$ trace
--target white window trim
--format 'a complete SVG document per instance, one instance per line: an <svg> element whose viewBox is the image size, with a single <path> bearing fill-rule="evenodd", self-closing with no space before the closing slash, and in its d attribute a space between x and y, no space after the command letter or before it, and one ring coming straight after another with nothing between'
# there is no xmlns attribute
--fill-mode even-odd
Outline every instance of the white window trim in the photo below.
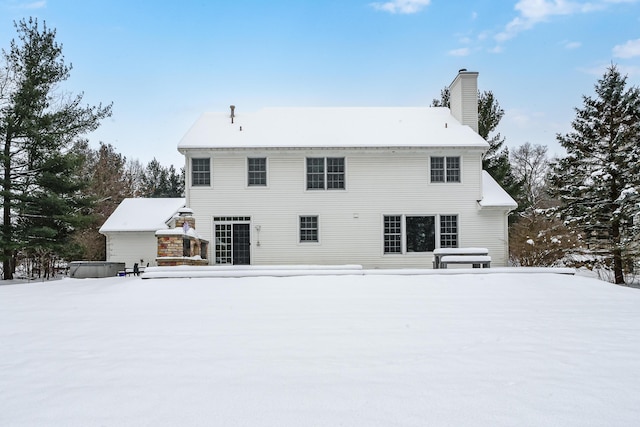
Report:
<svg viewBox="0 0 640 427"><path fill-rule="evenodd" d="M306 247L309 246L317 246L321 244L321 223L319 214L300 214L296 216L297 238L297 245ZM317 234L318 238L317 241L301 241L301 226L300 222L302 217L317 217Z"/></svg>
<svg viewBox="0 0 640 427"><path fill-rule="evenodd" d="M348 158L343 155L328 155L322 156L306 155L303 160L303 188L305 192L315 193L334 192L346 192L348 188ZM324 181L325 189L311 189L307 188L307 158L324 158ZM344 161L344 188L338 189L327 189L327 173L328 175L327 166L327 158L342 158Z"/></svg>
<svg viewBox="0 0 640 427"><path fill-rule="evenodd" d="M435 237L435 249L441 248L441 234L440 230L441 226L441 216L456 216L457 220L457 239L458 247L461 247L460 242L461 238L460 219L460 213L454 213L433 214L429 213L425 214L417 213L402 214L394 213L385 213L381 215L381 234L380 241L381 253L383 257L394 256L412 256L416 257L423 256L427 254L433 254L433 252L408 252L406 246L406 217L434 217ZM384 241L384 218L388 216L401 216L401 252L387 253L385 252Z"/></svg>
<svg viewBox="0 0 640 427"><path fill-rule="evenodd" d="M270 171L269 158L266 156L247 156L245 163L245 174L244 172L245 180L245 188L250 189L262 189L269 188L270 182ZM265 158L266 176L266 185L249 185L249 158L255 159L260 158Z"/></svg>
<svg viewBox="0 0 640 427"><path fill-rule="evenodd" d="M190 158L188 163L189 171L188 175L189 183L189 188L209 188L213 187L213 160L211 156L194 156ZM193 172L194 174L193 165L193 160L200 160L205 159L209 159L209 184L194 185L193 180Z"/></svg>
<svg viewBox="0 0 640 427"><path fill-rule="evenodd" d="M429 155L428 164L428 176L429 184L440 185L458 185L463 183L463 155L455 155L439 154L437 155L433 154ZM446 177L447 179L446 157L457 157L459 160L459 166L460 164L459 172L460 180L456 182L447 182ZM440 157L444 158L444 181L432 181L431 176L431 159L435 157Z"/></svg>

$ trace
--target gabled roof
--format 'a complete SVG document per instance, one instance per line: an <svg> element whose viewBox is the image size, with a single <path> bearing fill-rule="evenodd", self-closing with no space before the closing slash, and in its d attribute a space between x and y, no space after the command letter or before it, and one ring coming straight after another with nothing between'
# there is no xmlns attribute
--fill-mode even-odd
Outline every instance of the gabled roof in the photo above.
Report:
<svg viewBox="0 0 640 427"><path fill-rule="evenodd" d="M346 108L267 108L254 113L235 113L234 124L231 123L230 113L205 113L195 123L178 144L178 151L203 148L223 149L246 148L350 148L363 147L370 148L393 147L457 147L487 149L489 144L468 126L461 125L452 115L448 108L436 107L376 107Z"/></svg>
<svg viewBox="0 0 640 427"><path fill-rule="evenodd" d="M478 202L481 207L501 207L510 210L517 208L517 203L491 176L487 171L483 170L482 173L482 190L483 198Z"/></svg>
<svg viewBox="0 0 640 427"><path fill-rule="evenodd" d="M168 228L167 222L175 215L180 208L184 207L186 202L184 198L128 198L123 200L117 208L105 222L99 230L100 233L131 231L155 231Z"/></svg>

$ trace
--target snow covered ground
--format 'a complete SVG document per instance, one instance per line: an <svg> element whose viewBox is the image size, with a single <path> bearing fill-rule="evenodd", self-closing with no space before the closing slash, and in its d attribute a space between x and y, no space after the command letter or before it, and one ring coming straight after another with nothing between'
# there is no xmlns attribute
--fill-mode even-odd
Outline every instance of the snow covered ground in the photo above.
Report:
<svg viewBox="0 0 640 427"><path fill-rule="evenodd" d="M561 275L504 273L476 275L380 276L313 276L270 278L149 279L131 278L91 279L0 286L0 426L45 425L84 426L431 426L631 426L640 421L640 291L582 277Z"/></svg>

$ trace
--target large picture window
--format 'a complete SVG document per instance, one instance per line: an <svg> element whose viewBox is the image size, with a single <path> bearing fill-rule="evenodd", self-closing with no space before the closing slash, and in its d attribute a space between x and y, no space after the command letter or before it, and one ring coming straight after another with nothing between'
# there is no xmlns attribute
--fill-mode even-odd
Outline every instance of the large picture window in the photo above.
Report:
<svg viewBox="0 0 640 427"><path fill-rule="evenodd" d="M454 157L431 157L430 162L430 169L431 181L432 183L445 182L460 182L460 157L456 156Z"/></svg>
<svg viewBox="0 0 640 427"><path fill-rule="evenodd" d="M458 215L389 215L384 217L383 244L385 254L395 254L410 253L431 252L436 248L437 236L436 232L439 226L439 242L441 248L458 246Z"/></svg>
<svg viewBox="0 0 640 427"><path fill-rule="evenodd" d="M432 252L435 248L435 216L406 216L406 252Z"/></svg>
<svg viewBox="0 0 640 427"><path fill-rule="evenodd" d="M210 163L210 158L193 158L191 161L191 178L192 186L209 186L211 182Z"/></svg>
<svg viewBox="0 0 640 427"><path fill-rule="evenodd" d="M306 178L307 182L306 187L309 190L324 190L345 189L345 158L336 158L329 157L325 158L306 158Z"/></svg>
<svg viewBox="0 0 640 427"><path fill-rule="evenodd" d="M248 186L267 186L267 158L247 158L248 182Z"/></svg>

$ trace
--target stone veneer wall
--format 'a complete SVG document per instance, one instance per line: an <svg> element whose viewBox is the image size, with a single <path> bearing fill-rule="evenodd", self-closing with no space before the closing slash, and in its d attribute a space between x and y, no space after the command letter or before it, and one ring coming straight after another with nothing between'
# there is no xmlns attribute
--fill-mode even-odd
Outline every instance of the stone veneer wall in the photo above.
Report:
<svg viewBox="0 0 640 427"><path fill-rule="evenodd" d="M169 236L157 236L157 257L161 258L170 257L183 257L183 236L179 235L173 235Z"/></svg>
<svg viewBox="0 0 640 427"><path fill-rule="evenodd" d="M157 257L156 259L158 266L197 265L208 265L208 260L199 258L201 245L209 242L201 241L196 237L183 232L183 226L185 222L189 224L189 227L195 230L195 219L191 216L178 216L175 221L175 228L164 234L162 230L157 233ZM185 257L183 251L184 249L183 242L185 238L190 239L190 257Z"/></svg>

